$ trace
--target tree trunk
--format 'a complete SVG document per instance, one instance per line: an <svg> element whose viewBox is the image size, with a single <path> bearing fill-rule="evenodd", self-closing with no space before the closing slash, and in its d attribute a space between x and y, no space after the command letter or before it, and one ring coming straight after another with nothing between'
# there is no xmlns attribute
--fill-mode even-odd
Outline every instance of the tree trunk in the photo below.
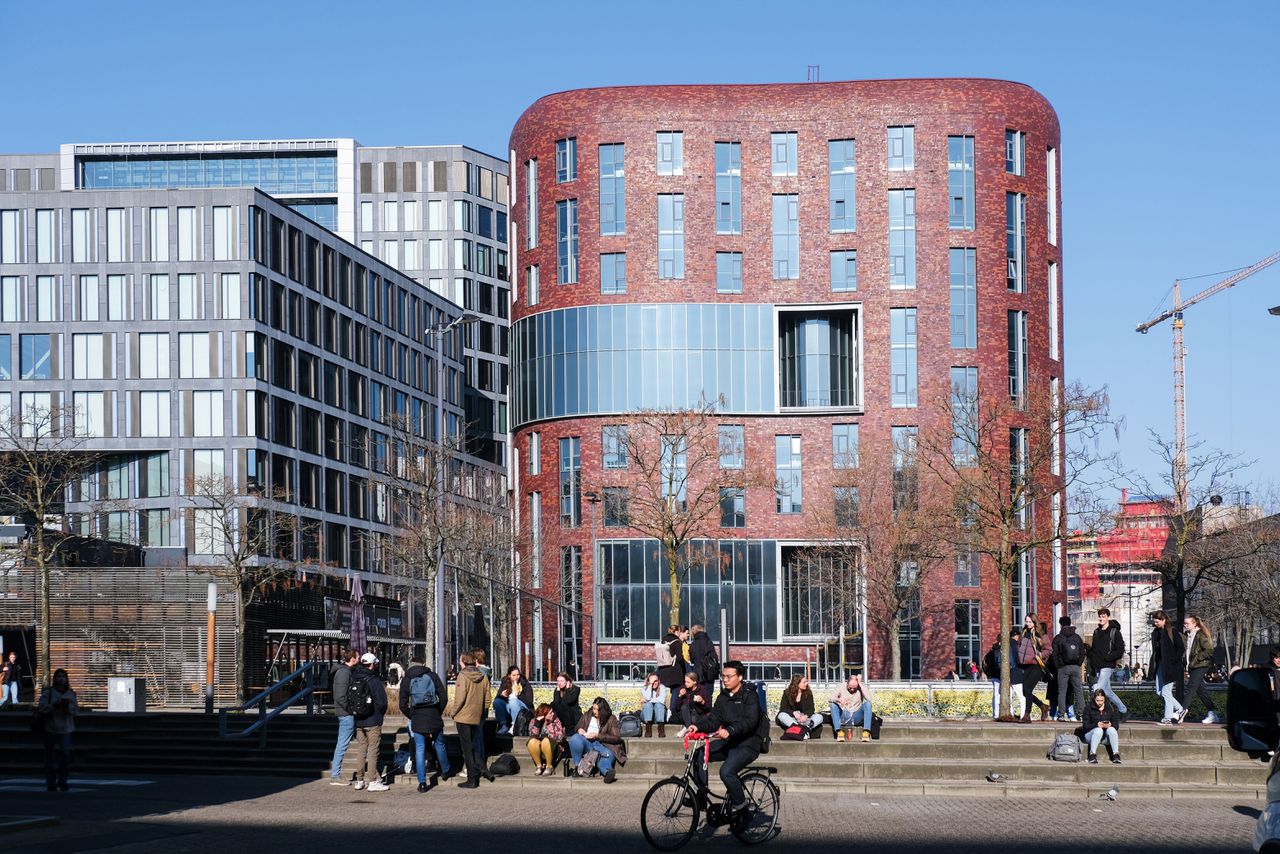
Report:
<svg viewBox="0 0 1280 854"><path fill-rule="evenodd" d="M681 591L679 572L676 560L676 550L671 542L666 542L664 547L668 562L669 579L671 592L671 603L669 616L671 625L678 625L680 621Z"/></svg>
<svg viewBox="0 0 1280 854"><path fill-rule="evenodd" d="M902 681L902 657L900 639L900 620L894 619L889 621L887 628L887 639L890 656L890 679L894 681Z"/></svg>

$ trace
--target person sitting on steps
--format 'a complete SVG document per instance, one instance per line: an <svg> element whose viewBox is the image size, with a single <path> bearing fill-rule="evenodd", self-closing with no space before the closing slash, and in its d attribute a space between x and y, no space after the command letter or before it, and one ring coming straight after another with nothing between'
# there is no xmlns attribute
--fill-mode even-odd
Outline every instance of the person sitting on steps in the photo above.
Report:
<svg viewBox="0 0 1280 854"><path fill-rule="evenodd" d="M535 776L551 775L560 743L564 741L564 729L550 704L544 703L538 706L530 723L527 749L536 767Z"/></svg>
<svg viewBox="0 0 1280 854"><path fill-rule="evenodd" d="M712 706L712 685L699 683L696 673L689 672L684 675L683 684L675 694L672 704L672 717L678 717L685 727L692 724L696 718L709 712ZM665 727L659 725L659 736L665 736Z"/></svg>
<svg viewBox="0 0 1280 854"><path fill-rule="evenodd" d="M1088 745L1088 761L1092 764L1097 764L1096 752L1103 738L1107 739L1112 764L1121 764L1118 730L1121 716L1107 697L1106 692L1099 688L1093 692L1090 703L1086 704L1082 717L1083 723L1082 730L1084 739Z"/></svg>
<svg viewBox="0 0 1280 854"><path fill-rule="evenodd" d="M871 691L857 674L851 674L846 683L837 690L831 700L830 708L832 725L837 741L852 740L852 731L854 726L860 726L862 730L861 741L869 742L873 715Z"/></svg>
<svg viewBox="0 0 1280 854"><path fill-rule="evenodd" d="M815 713L814 700L808 678L802 675L795 675L791 680L782 696L776 721L785 730L793 726L800 726L806 739L819 736L823 719L821 715Z"/></svg>
<svg viewBox="0 0 1280 854"><path fill-rule="evenodd" d="M613 783L616 777L616 765L626 764L625 746L620 733L620 725L617 717L613 715L609 704L604 697L597 697L578 723L577 730L568 740L574 765L578 766L587 753L597 753L597 768L603 775L605 783Z"/></svg>
<svg viewBox="0 0 1280 854"><path fill-rule="evenodd" d="M667 717L667 707L668 689L662 685L656 672L649 674L641 690L642 700L641 716L644 723L643 737L652 737L654 724L657 723L659 728L659 737L665 737L665 725Z"/></svg>

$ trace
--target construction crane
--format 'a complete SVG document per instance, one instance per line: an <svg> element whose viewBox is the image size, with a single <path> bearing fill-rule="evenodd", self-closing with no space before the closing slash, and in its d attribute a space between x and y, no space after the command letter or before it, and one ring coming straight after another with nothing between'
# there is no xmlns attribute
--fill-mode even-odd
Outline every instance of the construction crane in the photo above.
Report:
<svg viewBox="0 0 1280 854"><path fill-rule="evenodd" d="M1185 393L1185 352L1183 343L1184 331L1183 313L1185 309L1230 288L1253 275L1280 261L1279 251L1239 271L1185 300L1181 299L1181 281L1175 280L1172 293L1173 308L1136 327L1137 332L1145 334L1153 327L1172 318L1173 338L1175 413L1175 440L1174 481L1176 512L1180 515L1186 511L1187 472L1188 468Z"/></svg>

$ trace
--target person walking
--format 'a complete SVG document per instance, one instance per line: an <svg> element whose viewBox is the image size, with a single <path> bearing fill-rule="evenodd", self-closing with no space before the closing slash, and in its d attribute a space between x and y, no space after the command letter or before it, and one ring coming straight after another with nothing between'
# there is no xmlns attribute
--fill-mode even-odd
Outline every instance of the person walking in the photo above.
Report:
<svg viewBox="0 0 1280 854"><path fill-rule="evenodd" d="M689 665L697 676L699 685L706 685L713 688L720 675L720 663L715 644L701 624L695 624L691 627L688 635L691 639L689 646Z"/></svg>
<svg viewBox="0 0 1280 854"><path fill-rule="evenodd" d="M348 786L350 781L342 777L341 772L345 754L354 735L355 719L348 705L348 691L351 683L352 669L359 664L359 655L354 649L346 648L340 652L341 659L332 669L330 681L332 686L334 706L338 724L338 733L331 764L330 784L337 786Z"/></svg>
<svg viewBox="0 0 1280 854"><path fill-rule="evenodd" d="M1046 677L1043 655L1044 649L1036 615L1029 615L1025 618L1017 650L1017 660L1023 672L1022 681L1022 691L1024 699L1022 722L1027 723L1031 721L1031 706L1033 705L1040 710L1042 722L1048 719L1048 704L1035 695L1036 686Z"/></svg>
<svg viewBox="0 0 1280 854"><path fill-rule="evenodd" d="M402 679L399 694L399 704L402 714L408 719L409 731L413 741L415 754L414 758L419 792L426 792L428 788L426 781L426 755L429 740L436 756L441 780L447 780L450 776L450 767L444 743L442 713L447 700L446 686L439 676L425 664L423 657L419 655L411 659L409 668Z"/></svg>
<svg viewBox="0 0 1280 854"><path fill-rule="evenodd" d="M10 651L0 670L0 707L10 702L16 705L19 701L20 684L22 669L17 660L16 652Z"/></svg>
<svg viewBox="0 0 1280 854"><path fill-rule="evenodd" d="M357 757L355 789L373 792L388 791L389 786L381 781L378 769L378 760L381 744L381 732L388 706L385 683L373 670L379 660L373 652L367 652L361 656L358 666L351 671L351 680L363 686L355 691L361 701L358 706L352 708L355 728ZM349 687L347 696L355 698L353 692Z"/></svg>
<svg viewBox="0 0 1280 854"><path fill-rule="evenodd" d="M37 705L37 713L42 718L45 761L46 786L48 791L68 791L68 771L71 749L71 737L75 729L75 719L78 714L78 703L76 693L70 686L66 669L58 668L54 673L51 686L43 690Z"/></svg>
<svg viewBox="0 0 1280 854"><path fill-rule="evenodd" d="M1083 640L1076 631L1069 616L1065 615L1059 618L1060 629L1052 644L1053 658L1056 665L1058 686L1057 705L1060 719L1064 718L1069 721L1076 721L1078 713L1084 712L1083 679L1082 671L1085 658L1085 646Z"/></svg>
<svg viewBox="0 0 1280 854"><path fill-rule="evenodd" d="M1154 626L1152 636L1152 656L1149 672L1154 679L1156 692L1163 698L1164 704L1163 716L1159 723L1165 726L1181 723L1187 711L1174 696L1175 684L1182 674L1185 661L1185 644L1182 634L1174 630L1166 611L1160 610L1155 613L1153 618Z"/></svg>
<svg viewBox="0 0 1280 854"><path fill-rule="evenodd" d="M1102 690L1108 700L1118 712L1121 722L1127 717L1128 711L1127 707L1112 688L1111 681L1120 660L1125 655L1125 643L1119 622L1112 619L1108 608L1103 607L1097 610L1098 624L1094 631L1089 645L1088 660L1090 667L1096 675L1091 691Z"/></svg>
<svg viewBox="0 0 1280 854"><path fill-rule="evenodd" d="M1188 673L1189 677L1184 697L1190 702L1190 698L1194 696L1199 698L1207 711L1206 717L1201 722L1205 724L1218 724L1222 722L1216 711L1212 696L1205 686L1204 681L1213 664L1214 643L1208 626L1196 615L1188 615L1184 621L1184 628L1187 633L1186 652Z"/></svg>
<svg viewBox="0 0 1280 854"><path fill-rule="evenodd" d="M688 670L686 658L684 654L684 641L690 633L683 625L673 624L661 641L655 644L655 656L657 667L657 673L662 684L672 691L679 689L683 683L684 674Z"/></svg>
<svg viewBox="0 0 1280 854"><path fill-rule="evenodd" d="M480 776L493 782L495 776L486 769L475 748L476 733L482 725L482 713L489 705L491 697L489 680L477 666L475 657L470 651L461 655L459 661L460 668L452 697L446 708L445 714L453 719L457 728L467 779L458 783L459 788L477 789Z"/></svg>

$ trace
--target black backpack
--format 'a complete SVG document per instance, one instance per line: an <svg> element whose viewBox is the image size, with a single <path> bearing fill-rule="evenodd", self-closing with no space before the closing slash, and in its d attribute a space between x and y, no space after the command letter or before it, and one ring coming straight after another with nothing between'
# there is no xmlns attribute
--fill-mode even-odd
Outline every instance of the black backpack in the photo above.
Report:
<svg viewBox="0 0 1280 854"><path fill-rule="evenodd" d="M491 763L489 770L494 776L512 776L518 774L520 769L519 763L512 754L507 753L499 756Z"/></svg>
<svg viewBox="0 0 1280 854"><path fill-rule="evenodd" d="M995 648L988 650L983 660L983 672L987 677L998 680L1000 671L998 658Z"/></svg>
<svg viewBox="0 0 1280 854"><path fill-rule="evenodd" d="M373 716L375 705L367 675L353 671L348 686L345 697L345 705L347 709L357 720Z"/></svg>
<svg viewBox="0 0 1280 854"><path fill-rule="evenodd" d="M532 720L532 713L527 709L523 709L517 716L513 724L513 735L517 737L527 737L529 734L529 727Z"/></svg>
<svg viewBox="0 0 1280 854"><path fill-rule="evenodd" d="M1079 635L1074 632L1063 637L1060 654L1061 662L1066 665L1079 665L1083 660L1083 644Z"/></svg>
<svg viewBox="0 0 1280 854"><path fill-rule="evenodd" d="M760 712L757 733L760 739L760 753L765 754L769 753L771 738L771 722L767 709L767 694L764 680L750 683L745 683L753 689L756 696Z"/></svg>
<svg viewBox="0 0 1280 854"><path fill-rule="evenodd" d="M713 682L720 676L721 666L719 658L714 644L712 644L702 658L699 667L698 681L704 684Z"/></svg>

